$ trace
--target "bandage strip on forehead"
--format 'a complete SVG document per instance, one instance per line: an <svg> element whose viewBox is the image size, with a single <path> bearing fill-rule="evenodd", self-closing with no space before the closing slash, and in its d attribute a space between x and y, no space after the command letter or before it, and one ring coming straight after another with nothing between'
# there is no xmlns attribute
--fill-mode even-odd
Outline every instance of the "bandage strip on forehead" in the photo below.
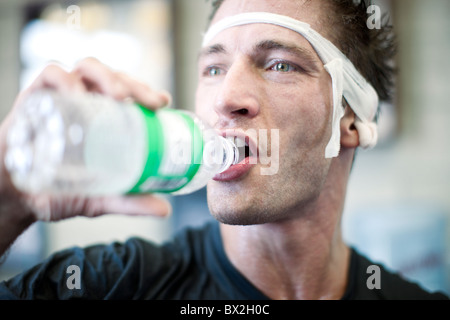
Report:
<svg viewBox="0 0 450 320"><path fill-rule="evenodd" d="M204 36L203 47L209 45L213 38L223 31L230 28L250 24L271 24L286 28L301 34L314 48L332 79L333 97L333 109L332 132L331 138L325 150L325 158L338 157L340 149L340 121L344 114L342 103L343 96L356 115L355 127L358 131L360 147L365 148L373 148L377 142L377 126L374 121L379 103L378 96L374 89L356 69L350 60L332 43L310 27L310 25L287 16L263 12L250 12L225 18L212 25Z"/></svg>

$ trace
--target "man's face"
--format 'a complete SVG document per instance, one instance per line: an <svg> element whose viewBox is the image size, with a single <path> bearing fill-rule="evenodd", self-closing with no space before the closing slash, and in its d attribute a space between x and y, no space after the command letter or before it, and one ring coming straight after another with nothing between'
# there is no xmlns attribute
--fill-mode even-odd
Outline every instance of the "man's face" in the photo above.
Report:
<svg viewBox="0 0 450 320"><path fill-rule="evenodd" d="M201 53L198 66L199 81L196 98L196 112L213 127L229 135L233 133L250 133L252 141L258 146L260 138L268 140L268 148L261 148L256 165L248 166L210 182L207 187L209 208L212 214L222 222L232 224L251 224L278 221L288 218L315 200L320 193L330 165L330 160L324 157L325 148L331 136L332 96L331 80L318 56L308 41L296 32L271 24L250 24L227 29L217 35ZM316 31L326 36L320 25L321 17L320 1L240 0L226 0L217 13L212 24L225 17L247 12L265 11L285 15L310 24ZM276 173L262 174L263 170L271 166L277 168ZM272 129L278 130L279 136L272 134ZM267 163L268 159L279 163ZM269 153L276 149L277 155Z"/></svg>

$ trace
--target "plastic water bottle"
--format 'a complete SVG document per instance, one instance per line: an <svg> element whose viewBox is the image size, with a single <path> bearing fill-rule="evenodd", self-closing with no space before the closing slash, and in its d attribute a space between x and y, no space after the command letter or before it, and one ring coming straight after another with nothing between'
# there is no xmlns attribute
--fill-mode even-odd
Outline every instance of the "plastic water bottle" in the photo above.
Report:
<svg viewBox="0 0 450 320"><path fill-rule="evenodd" d="M152 111L132 103L120 102L104 96L94 94L76 95L63 95L47 89L31 94L18 108L7 137L7 149L4 161L14 184L18 189L28 193L76 195L93 196L138 193L160 193L187 194L202 188L216 174L224 171L239 161L239 150L231 139L227 139L219 135L192 113L168 108Z"/></svg>

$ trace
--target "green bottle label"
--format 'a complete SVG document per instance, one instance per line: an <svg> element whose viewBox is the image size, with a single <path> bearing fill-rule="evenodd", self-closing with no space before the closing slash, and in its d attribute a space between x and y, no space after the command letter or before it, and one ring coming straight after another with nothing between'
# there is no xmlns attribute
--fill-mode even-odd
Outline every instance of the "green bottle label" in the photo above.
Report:
<svg viewBox="0 0 450 320"><path fill-rule="evenodd" d="M139 180L129 193L133 194L138 193L168 193L178 191L189 183L197 172L202 162L203 154L203 139L201 130L193 118L184 112L171 109L165 109L155 112L140 106L140 108L146 123L148 142L148 155L145 167Z"/></svg>

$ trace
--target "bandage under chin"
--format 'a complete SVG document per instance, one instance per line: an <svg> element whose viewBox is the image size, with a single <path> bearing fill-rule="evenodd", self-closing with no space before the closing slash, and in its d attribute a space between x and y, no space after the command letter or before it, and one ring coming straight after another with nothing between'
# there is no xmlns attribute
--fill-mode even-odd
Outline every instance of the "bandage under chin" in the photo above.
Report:
<svg viewBox="0 0 450 320"><path fill-rule="evenodd" d="M360 147L367 149L375 146L377 142L377 126L374 121L376 116L379 100L375 90L356 69L352 63L337 47L314 30L308 24L286 16L263 12L250 12L225 18L212 25L204 36L203 47L207 46L217 34L229 28L250 24L272 24L292 30L302 35L314 48L332 79L333 99L332 134L329 142L325 150L325 158L338 157L340 150L340 121L344 114L342 100L343 96L356 115L355 126L358 132Z"/></svg>

